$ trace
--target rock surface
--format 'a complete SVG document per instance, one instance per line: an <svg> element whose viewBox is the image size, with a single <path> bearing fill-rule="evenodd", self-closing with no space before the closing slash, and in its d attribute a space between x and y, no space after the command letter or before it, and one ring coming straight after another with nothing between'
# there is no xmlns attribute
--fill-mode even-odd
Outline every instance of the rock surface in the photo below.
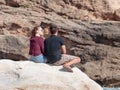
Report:
<svg viewBox="0 0 120 90"><path fill-rule="evenodd" d="M29 39L23 36L15 37L17 36L9 35L0 35L0 59L6 58L10 59L8 58L12 59L17 60L27 60L28 58L28 50L26 49L29 49L29 42L28 44L29 40Z"/></svg>
<svg viewBox="0 0 120 90"><path fill-rule="evenodd" d="M3 90L103 90L99 85L92 80L85 74L78 69L79 68L74 67L73 70L75 72L71 73L62 71L59 70L63 67L61 66L51 66L46 64L30 62L31 61L19 61L17 62L9 60L0 60L0 89Z"/></svg>
<svg viewBox="0 0 120 90"><path fill-rule="evenodd" d="M80 66L79 64L78 67L86 73L93 79L102 81L111 82L114 84L120 82L120 21L120 1L118 0L58 0L4 0L0 0L0 58L8 58L14 60L24 60L29 58L28 51L29 53L29 37L31 29L36 25L40 25L41 22L43 22L43 26L49 25L49 23L53 23L57 25L61 28L60 30L60 34L64 39L66 43L67 49L69 54L77 55L77 56L81 57L82 61Z"/></svg>

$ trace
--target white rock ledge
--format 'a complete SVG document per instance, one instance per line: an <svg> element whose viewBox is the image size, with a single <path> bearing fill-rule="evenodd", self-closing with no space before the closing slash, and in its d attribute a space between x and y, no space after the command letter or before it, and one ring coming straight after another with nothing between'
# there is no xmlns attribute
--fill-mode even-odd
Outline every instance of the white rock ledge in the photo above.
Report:
<svg viewBox="0 0 120 90"><path fill-rule="evenodd" d="M63 67L61 66L51 66L46 64L40 63L36 63L28 61L15 61L9 60L4 59L0 60L0 90L103 90L99 85L88 77L85 73L81 72L78 68L74 67L73 69L73 73L72 73L61 71L59 70Z"/></svg>

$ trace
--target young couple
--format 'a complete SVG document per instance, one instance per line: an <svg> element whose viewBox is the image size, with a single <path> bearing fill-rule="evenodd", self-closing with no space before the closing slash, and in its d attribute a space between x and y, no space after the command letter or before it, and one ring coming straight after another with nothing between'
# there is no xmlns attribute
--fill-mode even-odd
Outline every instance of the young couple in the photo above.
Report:
<svg viewBox="0 0 120 90"><path fill-rule="evenodd" d="M30 41L30 49L29 53L31 57L30 56L30 60L38 63L47 63L45 62L55 65L63 65L63 68L67 69L68 71L73 72L71 66L80 62L81 61L79 57L68 55L66 53L66 47L62 38L58 36L58 32L59 30L56 25L51 25L50 27L50 31L51 35L47 38L44 41L43 34L44 36L42 28L40 26L36 27L32 30L32 35Z"/></svg>

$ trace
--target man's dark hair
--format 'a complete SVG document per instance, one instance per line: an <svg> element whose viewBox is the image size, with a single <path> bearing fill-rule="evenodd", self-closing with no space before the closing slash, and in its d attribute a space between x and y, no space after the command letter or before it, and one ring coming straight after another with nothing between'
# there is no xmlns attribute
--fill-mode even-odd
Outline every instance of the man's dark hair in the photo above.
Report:
<svg viewBox="0 0 120 90"><path fill-rule="evenodd" d="M50 33L53 34L54 34L59 31L59 29L56 25L52 24L50 26Z"/></svg>

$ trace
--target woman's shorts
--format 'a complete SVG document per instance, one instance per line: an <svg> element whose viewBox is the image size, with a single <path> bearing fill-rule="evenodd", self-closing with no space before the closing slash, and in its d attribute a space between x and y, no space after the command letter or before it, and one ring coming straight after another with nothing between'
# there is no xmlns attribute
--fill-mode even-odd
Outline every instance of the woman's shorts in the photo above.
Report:
<svg viewBox="0 0 120 90"><path fill-rule="evenodd" d="M46 61L46 57L42 54L41 54L37 56L32 56L31 54L30 59L30 60L35 62L38 63L45 63Z"/></svg>

